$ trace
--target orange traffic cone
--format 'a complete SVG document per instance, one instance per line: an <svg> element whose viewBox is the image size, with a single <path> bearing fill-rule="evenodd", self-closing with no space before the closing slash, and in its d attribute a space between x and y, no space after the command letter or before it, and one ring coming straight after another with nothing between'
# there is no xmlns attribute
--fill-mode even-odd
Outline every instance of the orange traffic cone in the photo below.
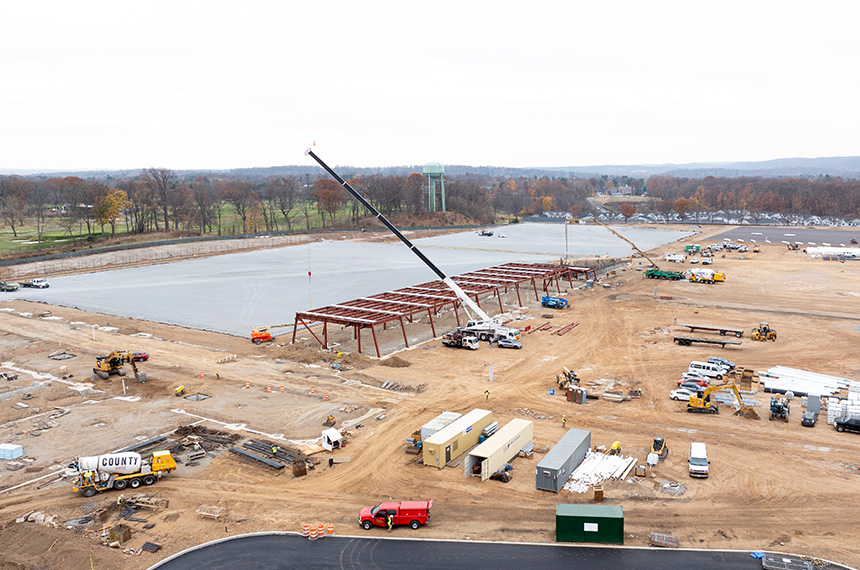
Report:
<svg viewBox="0 0 860 570"><path fill-rule="evenodd" d="M324 398L325 400L329 400L329 394L326 390L324 393Z"/></svg>
<svg viewBox="0 0 860 570"><path fill-rule="evenodd" d="M318 524L318 537L321 538L325 537L325 527L323 523Z"/></svg>
<svg viewBox="0 0 860 570"><path fill-rule="evenodd" d="M250 389L250 381L246 381L244 388L246 389Z"/></svg>
<svg viewBox="0 0 860 570"><path fill-rule="evenodd" d="M280 390L281 393L285 393L285 389L284 385L281 385Z"/></svg>
<svg viewBox="0 0 860 570"><path fill-rule="evenodd" d="M312 541L317 540L317 529L314 527L315 528L311 528L309 538Z"/></svg>
<svg viewBox="0 0 860 570"><path fill-rule="evenodd" d="M271 386L267 386L267 388L266 392L268 393L272 393Z"/></svg>
<svg viewBox="0 0 860 570"><path fill-rule="evenodd" d="M200 378L204 378L204 373L202 370L200 373Z"/></svg>
<svg viewBox="0 0 860 570"><path fill-rule="evenodd" d="M308 523L302 523L302 529L301 536L305 537L309 537L310 533L310 528Z"/></svg>
<svg viewBox="0 0 860 570"><path fill-rule="evenodd" d="M328 523L328 525L327 534L330 536L334 535L334 527L333 523Z"/></svg>
<svg viewBox="0 0 860 570"><path fill-rule="evenodd" d="M311 386L310 391L311 394L315 394L315 387L313 386Z"/></svg>

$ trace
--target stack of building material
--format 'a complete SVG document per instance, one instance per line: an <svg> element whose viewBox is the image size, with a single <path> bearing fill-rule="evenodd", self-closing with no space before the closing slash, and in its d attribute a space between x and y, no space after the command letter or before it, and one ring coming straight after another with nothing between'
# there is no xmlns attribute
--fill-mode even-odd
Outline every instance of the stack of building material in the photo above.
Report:
<svg viewBox="0 0 860 570"><path fill-rule="evenodd" d="M23 456L23 446L16 444L9 444L5 443L0 445L0 459L5 460L13 460Z"/></svg>
<svg viewBox="0 0 860 570"><path fill-rule="evenodd" d="M798 396L813 394L823 396L831 396L842 389L847 388L851 382L849 379L781 366L776 366L764 372L759 372L760 380L764 387L764 392L785 393L791 391Z"/></svg>
<svg viewBox="0 0 860 570"><path fill-rule="evenodd" d="M582 493L587 491L591 486L596 485L608 479L626 478L629 473L633 468L636 462L636 458L617 455L607 455L589 451L583 461L574 471L568 481L564 484L563 488L572 492Z"/></svg>
<svg viewBox="0 0 860 570"><path fill-rule="evenodd" d="M846 399L828 398L827 405L827 423L833 425L837 419L852 417L860 417L860 391L853 392L849 391L849 397Z"/></svg>

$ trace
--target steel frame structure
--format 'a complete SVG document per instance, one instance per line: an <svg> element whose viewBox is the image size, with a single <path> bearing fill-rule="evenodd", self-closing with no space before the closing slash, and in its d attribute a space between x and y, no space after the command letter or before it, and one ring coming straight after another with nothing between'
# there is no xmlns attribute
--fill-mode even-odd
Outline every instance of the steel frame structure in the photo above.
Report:
<svg viewBox="0 0 860 570"><path fill-rule="evenodd" d="M442 279L421 284L296 313L292 340L295 344L298 327L302 326L319 342L323 349L329 349L328 324L353 327L353 336L358 342L358 351L362 352L361 330L370 329L377 357L381 357L377 335L376 326L381 324L384 330L389 322L399 322L402 330L405 347L410 348L405 328L407 322L412 323L415 315L427 313L434 338L438 336L433 318L444 306L452 305L458 325L461 323L459 310L463 303ZM511 287L515 289L519 306L523 306L519 286L530 282L536 301L540 301L539 290L548 295L552 284L561 293L560 281L566 279L570 283L580 275L594 274L594 269L545 264L509 263L459 275L452 278L480 307L480 296L497 298L500 313L504 312L500 295ZM309 327L323 323L322 339Z"/></svg>

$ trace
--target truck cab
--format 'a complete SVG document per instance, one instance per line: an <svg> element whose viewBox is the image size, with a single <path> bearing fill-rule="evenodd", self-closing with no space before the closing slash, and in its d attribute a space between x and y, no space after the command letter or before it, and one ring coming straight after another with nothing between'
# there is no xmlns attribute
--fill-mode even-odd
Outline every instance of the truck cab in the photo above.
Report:
<svg viewBox="0 0 860 570"><path fill-rule="evenodd" d="M386 527L388 516L392 517L392 525L408 525L413 529L417 529L429 521L432 500L428 501L385 502L373 507L366 507L360 510L358 523L366 530L370 530L373 526Z"/></svg>

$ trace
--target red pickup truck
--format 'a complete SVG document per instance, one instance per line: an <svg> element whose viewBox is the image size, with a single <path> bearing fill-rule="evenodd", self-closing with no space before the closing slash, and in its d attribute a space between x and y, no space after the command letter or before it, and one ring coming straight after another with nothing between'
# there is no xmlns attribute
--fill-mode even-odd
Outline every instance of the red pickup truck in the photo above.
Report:
<svg viewBox="0 0 860 570"><path fill-rule="evenodd" d="M428 522L432 505L432 501L418 501L386 502L374 507L368 507L361 509L359 516L359 523L366 531L374 526L385 527L388 515L392 515L392 525L409 525L413 530Z"/></svg>

